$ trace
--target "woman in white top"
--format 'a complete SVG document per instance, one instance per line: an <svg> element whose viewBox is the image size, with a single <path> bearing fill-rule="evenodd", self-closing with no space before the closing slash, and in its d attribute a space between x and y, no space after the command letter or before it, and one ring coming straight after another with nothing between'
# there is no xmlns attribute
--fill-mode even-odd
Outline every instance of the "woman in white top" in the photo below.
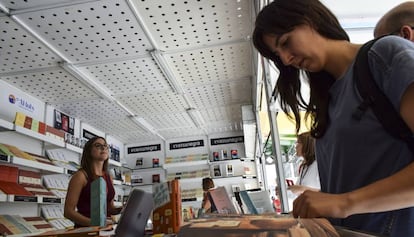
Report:
<svg viewBox="0 0 414 237"><path fill-rule="evenodd" d="M292 185L287 188L297 195L298 195L307 190L319 191L320 187L319 174L317 164L315 157L315 139L311 136L310 132L306 132L298 135L296 146L296 155L304 158L299 168L299 177L297 185Z"/></svg>

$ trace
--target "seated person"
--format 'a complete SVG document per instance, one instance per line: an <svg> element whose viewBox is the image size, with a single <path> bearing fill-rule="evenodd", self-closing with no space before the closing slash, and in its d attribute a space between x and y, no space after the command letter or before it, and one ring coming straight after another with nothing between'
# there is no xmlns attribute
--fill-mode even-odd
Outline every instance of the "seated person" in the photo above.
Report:
<svg viewBox="0 0 414 237"><path fill-rule="evenodd" d="M106 181L107 192L107 216L115 215L121 212L122 207L114 207L114 200L115 193L112 178L107 171L109 155L109 148L105 139L101 137L93 137L85 144L81 160L81 167L71 178L69 183L64 206L64 216L75 223L75 227L90 226L91 222L90 216L91 212L90 198L91 194L91 182L97 178L102 177Z"/></svg>

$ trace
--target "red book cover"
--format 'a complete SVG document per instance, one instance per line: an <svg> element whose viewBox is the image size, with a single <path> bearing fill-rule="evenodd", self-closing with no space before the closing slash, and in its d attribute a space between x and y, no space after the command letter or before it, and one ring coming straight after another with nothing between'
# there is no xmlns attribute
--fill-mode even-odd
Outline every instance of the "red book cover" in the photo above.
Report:
<svg viewBox="0 0 414 237"><path fill-rule="evenodd" d="M28 129L31 129L32 123L32 118L28 116L25 117L24 127Z"/></svg>
<svg viewBox="0 0 414 237"><path fill-rule="evenodd" d="M38 132L45 135L46 133L46 124L42 122L39 122L39 125Z"/></svg>
<svg viewBox="0 0 414 237"><path fill-rule="evenodd" d="M7 235L11 235L13 234L4 224L0 223L0 233L5 236Z"/></svg>
<svg viewBox="0 0 414 237"><path fill-rule="evenodd" d="M50 126L46 125L46 132L48 132L59 137L64 138L64 136L65 132L61 130L54 128Z"/></svg>
<svg viewBox="0 0 414 237"><path fill-rule="evenodd" d="M0 190L7 194L12 194L26 196L34 196L29 192L22 186L17 183L18 181L18 175L19 171L17 167L6 166L2 165L1 167L0 165Z"/></svg>
<svg viewBox="0 0 414 237"><path fill-rule="evenodd" d="M12 182L17 183L18 181L18 168L16 167L8 166L4 165L0 165L0 180L3 181L8 182Z"/></svg>
<svg viewBox="0 0 414 237"><path fill-rule="evenodd" d="M34 196L22 186L16 183L3 181L0 181L0 188L4 193L8 194L12 194L22 196Z"/></svg>
<svg viewBox="0 0 414 237"><path fill-rule="evenodd" d="M162 233L167 234L178 233L179 230L182 223L182 215L181 194L179 180L173 180L168 182L169 188L170 201L164 205L154 209L152 221L153 221L153 230L154 234Z"/></svg>

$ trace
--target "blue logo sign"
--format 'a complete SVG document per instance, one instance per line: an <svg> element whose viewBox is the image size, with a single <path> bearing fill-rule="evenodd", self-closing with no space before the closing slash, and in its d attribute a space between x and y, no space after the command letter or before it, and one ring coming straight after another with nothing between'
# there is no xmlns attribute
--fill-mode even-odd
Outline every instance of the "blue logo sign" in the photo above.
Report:
<svg viewBox="0 0 414 237"><path fill-rule="evenodd" d="M9 97L9 101L11 104L15 104L21 108L31 112L34 112L35 108L34 108L33 104L32 104L28 101L24 99L16 97L12 94L10 94Z"/></svg>

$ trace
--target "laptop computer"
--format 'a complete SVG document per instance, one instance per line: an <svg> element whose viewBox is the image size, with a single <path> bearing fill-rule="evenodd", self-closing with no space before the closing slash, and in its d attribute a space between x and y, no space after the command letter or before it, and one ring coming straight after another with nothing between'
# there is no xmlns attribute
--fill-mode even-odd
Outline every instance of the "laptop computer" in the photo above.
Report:
<svg viewBox="0 0 414 237"><path fill-rule="evenodd" d="M129 196L126 204L123 209L122 213L115 230L115 237L143 237L145 234L145 228L147 224L148 219L153 209L153 199L152 194L139 189L132 189Z"/></svg>

